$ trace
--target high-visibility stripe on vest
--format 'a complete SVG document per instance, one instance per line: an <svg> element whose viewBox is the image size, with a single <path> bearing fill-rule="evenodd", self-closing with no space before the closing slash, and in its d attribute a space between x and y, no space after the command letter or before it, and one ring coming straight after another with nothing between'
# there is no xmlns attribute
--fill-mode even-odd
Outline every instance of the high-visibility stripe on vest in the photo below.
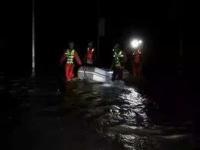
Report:
<svg viewBox="0 0 200 150"><path fill-rule="evenodd" d="M122 50L118 49L113 49L114 53L113 52L114 62L115 66L121 66L121 62L122 61L119 59L124 57Z"/></svg>
<svg viewBox="0 0 200 150"><path fill-rule="evenodd" d="M73 61L74 59L75 50L73 48L72 50L68 49L67 50L65 53L67 60L66 64L67 63L68 64L72 64L75 62Z"/></svg>

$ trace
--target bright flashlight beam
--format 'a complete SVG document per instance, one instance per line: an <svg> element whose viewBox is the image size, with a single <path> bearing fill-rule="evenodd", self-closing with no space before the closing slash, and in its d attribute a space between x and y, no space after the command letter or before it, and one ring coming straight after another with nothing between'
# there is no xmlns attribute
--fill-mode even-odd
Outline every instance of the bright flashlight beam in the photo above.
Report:
<svg viewBox="0 0 200 150"><path fill-rule="evenodd" d="M131 43L131 45L133 48L137 48L139 45L138 41L137 40L133 40Z"/></svg>
<svg viewBox="0 0 200 150"><path fill-rule="evenodd" d="M131 41L131 45L133 48L137 48L142 45L142 40L135 39Z"/></svg>

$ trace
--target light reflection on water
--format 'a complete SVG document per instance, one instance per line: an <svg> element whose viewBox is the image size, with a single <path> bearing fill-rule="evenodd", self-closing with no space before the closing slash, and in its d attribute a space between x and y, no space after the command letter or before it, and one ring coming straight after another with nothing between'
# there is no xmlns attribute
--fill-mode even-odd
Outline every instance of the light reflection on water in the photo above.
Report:
<svg viewBox="0 0 200 150"><path fill-rule="evenodd" d="M126 86L124 83L120 82L97 84L90 84L83 82L79 82L74 90L75 94L81 102L81 107L86 110L81 111L87 119L91 125L95 128L98 133L104 137L117 141L123 145L125 149L149 150L158 149L166 149L172 146L176 146L178 149L184 145L189 145L187 140L189 136L183 135L184 138L174 145L174 143L170 141L164 141L167 139L165 134L162 132L164 128L154 124L150 123L151 120L148 116L146 112L147 109L146 106L148 100L139 93L137 91L134 87ZM188 146L185 147L187 150ZM168 143L168 146L165 144Z"/></svg>
<svg viewBox="0 0 200 150"><path fill-rule="evenodd" d="M66 85L66 90L64 94L59 97L64 97L64 105L65 109L69 109L74 112L82 114L80 116L86 120L90 127L95 129L97 133L106 139L110 139L119 143L123 145L124 149L147 150L166 150L171 149L178 150L191 149L190 135L184 132L179 132L180 128L178 127L167 127L152 123L151 118L149 117L147 112L149 108L147 110L148 99L142 95L132 86L127 86L122 82L113 82L101 84L91 83L86 82L82 81L76 81ZM30 105L23 105L24 106L32 108L34 103L38 112L43 113L50 115L49 111L57 113L59 105L55 106L54 101L57 97L55 90L54 84L49 84L48 88L42 85L32 89L28 89L28 93L24 92L26 90L22 85L20 89L20 81L14 81L9 84L12 84L10 91L10 94L15 95L19 97L26 94L35 97L37 97L37 101L34 100L24 101L24 104L30 103ZM52 102L52 106L46 106L45 103L49 104L50 99ZM183 125L181 128L185 128ZM44 100L45 98L48 102Z"/></svg>

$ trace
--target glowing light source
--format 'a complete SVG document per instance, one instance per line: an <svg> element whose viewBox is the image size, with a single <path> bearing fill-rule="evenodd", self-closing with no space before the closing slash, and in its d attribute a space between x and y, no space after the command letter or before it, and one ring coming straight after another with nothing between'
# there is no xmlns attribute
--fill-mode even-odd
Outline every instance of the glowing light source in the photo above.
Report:
<svg viewBox="0 0 200 150"><path fill-rule="evenodd" d="M133 39L131 42L132 49L133 47L134 49L140 47L142 45L143 41L139 39Z"/></svg>

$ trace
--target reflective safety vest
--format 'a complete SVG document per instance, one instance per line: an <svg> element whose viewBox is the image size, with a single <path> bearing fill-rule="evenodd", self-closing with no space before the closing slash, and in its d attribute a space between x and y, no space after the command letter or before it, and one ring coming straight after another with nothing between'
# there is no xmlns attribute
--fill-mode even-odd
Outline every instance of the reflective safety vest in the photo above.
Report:
<svg viewBox="0 0 200 150"><path fill-rule="evenodd" d="M120 59L124 57L122 50L118 49L113 49L113 53L114 63L115 66L121 66L121 60Z"/></svg>
<svg viewBox="0 0 200 150"><path fill-rule="evenodd" d="M68 49L67 50L65 53L67 60L66 64L67 63L68 64L72 64L75 62L73 61L74 59L75 50L73 48L72 50Z"/></svg>
<svg viewBox="0 0 200 150"><path fill-rule="evenodd" d="M91 61L93 61L94 49L95 48L88 48L87 51L87 59Z"/></svg>

